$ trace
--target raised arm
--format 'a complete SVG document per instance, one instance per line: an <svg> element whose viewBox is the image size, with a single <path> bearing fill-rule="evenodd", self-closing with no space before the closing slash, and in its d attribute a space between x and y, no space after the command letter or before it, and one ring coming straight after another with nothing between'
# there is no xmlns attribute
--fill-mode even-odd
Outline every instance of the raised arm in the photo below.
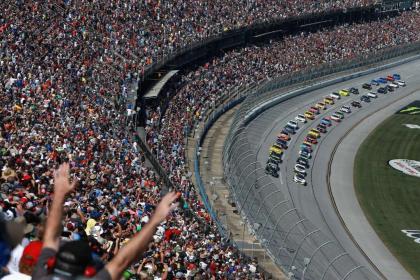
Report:
<svg viewBox="0 0 420 280"><path fill-rule="evenodd" d="M61 224L63 212L63 207L64 201L66 194L73 190L75 186L75 182L70 183L69 178L69 163L64 163L55 171L54 176L54 195L46 224L43 242L43 248L51 248L57 251L59 247L59 237L61 230Z"/></svg>
<svg viewBox="0 0 420 280"><path fill-rule="evenodd" d="M115 280L120 279L123 272L130 264L142 255L147 248L156 230L156 228L168 215L171 211L177 207L178 203L174 203L178 196L174 191L164 196L156 209L154 214L150 220L134 238L130 240L106 266L106 268L110 274L112 279Z"/></svg>

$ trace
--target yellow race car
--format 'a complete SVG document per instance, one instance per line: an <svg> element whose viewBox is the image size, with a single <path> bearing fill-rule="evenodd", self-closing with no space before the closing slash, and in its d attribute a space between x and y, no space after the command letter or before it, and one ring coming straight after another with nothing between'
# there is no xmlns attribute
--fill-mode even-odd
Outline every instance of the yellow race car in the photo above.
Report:
<svg viewBox="0 0 420 280"><path fill-rule="evenodd" d="M316 137L317 138L321 137L320 136L320 132L316 129L314 129L314 128L310 130L309 133L310 134Z"/></svg>
<svg viewBox="0 0 420 280"><path fill-rule="evenodd" d="M312 112L306 111L304 115L307 119L314 120L315 118L314 114Z"/></svg>
<svg viewBox="0 0 420 280"><path fill-rule="evenodd" d="M324 100L325 105L326 104L333 105L334 103L334 99L330 97L325 97Z"/></svg>
<svg viewBox="0 0 420 280"><path fill-rule="evenodd" d="M321 110L325 110L326 108L326 107L325 103L319 102L314 106L317 108Z"/></svg>
<svg viewBox="0 0 420 280"><path fill-rule="evenodd" d="M350 95L350 91L345 89L341 90L340 89L339 94L342 96L349 96Z"/></svg>
<svg viewBox="0 0 420 280"><path fill-rule="evenodd" d="M271 146L270 150L270 154L274 154L278 156L281 156L283 152L281 148L279 148L279 146L275 144L276 145Z"/></svg>

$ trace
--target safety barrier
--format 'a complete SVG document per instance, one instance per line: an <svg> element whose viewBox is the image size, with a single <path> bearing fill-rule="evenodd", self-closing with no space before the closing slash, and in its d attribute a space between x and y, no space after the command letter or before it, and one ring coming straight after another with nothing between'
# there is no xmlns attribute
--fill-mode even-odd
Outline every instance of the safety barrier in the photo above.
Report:
<svg viewBox="0 0 420 280"><path fill-rule="evenodd" d="M381 277L370 268L362 266L346 252L339 242L325 234L308 220L294 205L289 197L288 190L279 188L273 181L271 176L265 174L264 164L258 161L255 149L248 141L246 130L247 124L260 113L284 100L336 83L402 64L420 58L420 43L407 45L385 50L374 55L360 57L350 61L331 64L311 69L303 73L280 77L264 83L250 91L236 114L225 142L223 154L223 165L225 178L229 185L238 210L252 232L266 249L278 265L286 272L290 278L305 279L378 279ZM294 84L313 80L331 74L346 71L354 71L358 69L356 73L352 73L298 89L292 92L279 95L278 89ZM399 60L387 64L371 68L376 63L395 58ZM404 59L400 59L404 55L410 56Z"/></svg>

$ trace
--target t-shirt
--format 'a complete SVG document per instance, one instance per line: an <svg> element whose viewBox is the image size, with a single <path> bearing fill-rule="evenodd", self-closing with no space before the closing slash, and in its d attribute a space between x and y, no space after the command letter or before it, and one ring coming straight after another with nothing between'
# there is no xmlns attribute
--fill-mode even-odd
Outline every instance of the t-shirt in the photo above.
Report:
<svg viewBox="0 0 420 280"><path fill-rule="evenodd" d="M18 244L13 250L11 254L11 257L9 262L7 265L7 267L11 273L19 272L19 265L20 259L22 255L24 248L24 246L20 244Z"/></svg>
<svg viewBox="0 0 420 280"><path fill-rule="evenodd" d="M55 275L49 274L47 268L46 264L48 260L50 258L55 256L57 252L54 249L50 248L43 248L39 257L38 262L36 266L32 275L32 279L35 280L60 280L62 279L67 280L66 278ZM97 280L111 280L111 277L109 273L106 269L107 268L104 268L98 272L94 277L88 279Z"/></svg>
<svg viewBox="0 0 420 280"><path fill-rule="evenodd" d="M14 273L9 274L0 279L2 280L31 280L31 276L18 272L14 272Z"/></svg>

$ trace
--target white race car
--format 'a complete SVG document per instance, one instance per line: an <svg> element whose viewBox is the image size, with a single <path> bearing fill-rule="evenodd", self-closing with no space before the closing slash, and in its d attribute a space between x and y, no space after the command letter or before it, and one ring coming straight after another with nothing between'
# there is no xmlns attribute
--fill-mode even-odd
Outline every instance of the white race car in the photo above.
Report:
<svg viewBox="0 0 420 280"><path fill-rule="evenodd" d="M378 97L376 93L372 92L368 92L370 93L367 93L367 96L371 98L377 98Z"/></svg>
<svg viewBox="0 0 420 280"><path fill-rule="evenodd" d="M296 175L295 173L294 180L295 182L300 184L304 186L306 186L307 183L304 176L298 173Z"/></svg>
<svg viewBox="0 0 420 280"><path fill-rule="evenodd" d="M341 112L347 113L351 113L351 108L349 106L345 105L343 105L340 109Z"/></svg>
<svg viewBox="0 0 420 280"><path fill-rule="evenodd" d="M394 81L400 86L405 87L406 85L405 81L401 80L396 80L398 81Z"/></svg>
<svg viewBox="0 0 420 280"><path fill-rule="evenodd" d="M303 150L301 150L300 149L299 154L302 158L307 159L307 160L311 158L311 153L308 152Z"/></svg>
<svg viewBox="0 0 420 280"><path fill-rule="evenodd" d="M298 114L295 118L295 120L303 123L306 123L307 121L304 115L300 114Z"/></svg>
<svg viewBox="0 0 420 280"><path fill-rule="evenodd" d="M291 120L286 124L292 127L296 130L299 129L298 123L295 121Z"/></svg>
<svg viewBox="0 0 420 280"><path fill-rule="evenodd" d="M391 82L389 85L390 87L395 88L399 88L399 85L395 82Z"/></svg>
<svg viewBox="0 0 420 280"><path fill-rule="evenodd" d="M330 94L330 98L331 97L335 99L340 99L341 97L339 93L334 92Z"/></svg>
<svg viewBox="0 0 420 280"><path fill-rule="evenodd" d="M295 172L299 173L303 175L306 175L306 170L305 166L304 166L300 164L296 164L294 168Z"/></svg>

